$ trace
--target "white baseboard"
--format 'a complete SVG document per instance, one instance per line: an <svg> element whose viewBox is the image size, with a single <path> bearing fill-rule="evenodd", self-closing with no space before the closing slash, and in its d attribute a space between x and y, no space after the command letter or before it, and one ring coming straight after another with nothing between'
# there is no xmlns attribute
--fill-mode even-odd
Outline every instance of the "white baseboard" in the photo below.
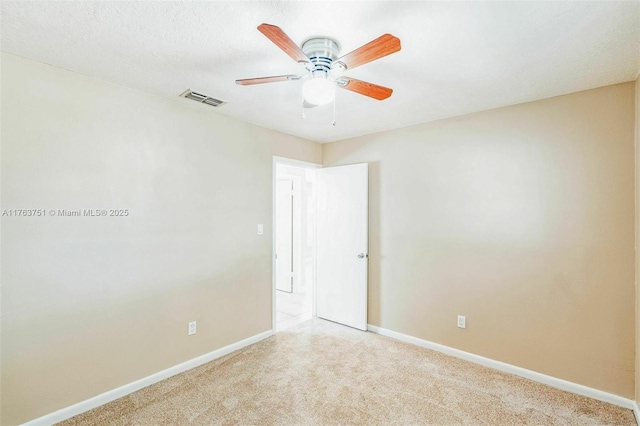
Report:
<svg viewBox="0 0 640 426"><path fill-rule="evenodd" d="M271 330L264 332L195 358L146 377L101 394L94 397L30 421L23 424L23 426L50 425L65 420L82 413L110 402L153 384L221 357L267 338L275 333Z"/></svg>
<svg viewBox="0 0 640 426"><path fill-rule="evenodd" d="M519 376L563 390L613 404L627 409L634 410L637 419L640 419L640 412L638 411L638 406L635 401L630 399L575 383L502 362L463 351L439 344L372 325L368 325L368 330L375 333L453 356L487 367Z"/></svg>
<svg viewBox="0 0 640 426"><path fill-rule="evenodd" d="M637 401L633 401L633 412L635 419L637 425L640 426L640 409L637 403Z"/></svg>

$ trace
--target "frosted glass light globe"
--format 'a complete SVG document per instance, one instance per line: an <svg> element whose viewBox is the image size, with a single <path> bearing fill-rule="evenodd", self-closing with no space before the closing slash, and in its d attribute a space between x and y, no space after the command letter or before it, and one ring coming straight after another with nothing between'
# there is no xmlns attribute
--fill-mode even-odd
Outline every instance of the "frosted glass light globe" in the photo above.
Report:
<svg viewBox="0 0 640 426"><path fill-rule="evenodd" d="M336 85L332 82L326 79L327 78L316 77L305 82L302 90L304 99L308 102L315 105L321 105L329 103L335 99Z"/></svg>

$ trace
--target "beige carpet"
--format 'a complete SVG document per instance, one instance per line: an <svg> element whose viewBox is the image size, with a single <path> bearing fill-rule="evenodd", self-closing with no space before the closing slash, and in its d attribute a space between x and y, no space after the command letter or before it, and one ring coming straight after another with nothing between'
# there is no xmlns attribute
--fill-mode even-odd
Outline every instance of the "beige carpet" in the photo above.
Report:
<svg viewBox="0 0 640 426"><path fill-rule="evenodd" d="M464 424L469 425L635 425L632 411L565 392L438 353L377 335L358 331L316 318L249 347L146 388L62 423L66 425L106 424L123 425L131 424L318 425L426 425Z"/></svg>

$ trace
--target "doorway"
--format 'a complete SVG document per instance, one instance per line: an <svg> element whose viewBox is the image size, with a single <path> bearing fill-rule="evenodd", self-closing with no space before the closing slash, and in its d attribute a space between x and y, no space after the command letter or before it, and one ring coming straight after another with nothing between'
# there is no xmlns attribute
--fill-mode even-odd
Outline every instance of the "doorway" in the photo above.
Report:
<svg viewBox="0 0 640 426"><path fill-rule="evenodd" d="M273 309L273 329L277 332L294 326L315 316L314 292L315 288L316 224L316 171L321 165L278 157L274 157L273 167L274 171L273 218L274 239L273 278L274 286Z"/></svg>

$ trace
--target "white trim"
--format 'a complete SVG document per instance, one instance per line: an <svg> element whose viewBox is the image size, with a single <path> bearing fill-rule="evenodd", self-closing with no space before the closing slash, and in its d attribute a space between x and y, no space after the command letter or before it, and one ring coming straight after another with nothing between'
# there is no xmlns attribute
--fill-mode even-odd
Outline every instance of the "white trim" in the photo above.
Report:
<svg viewBox="0 0 640 426"><path fill-rule="evenodd" d="M487 367L522 377L563 390L613 404L628 409L633 410L638 419L637 405L635 401L627 398L585 386L516 366L439 344L369 324L368 330L375 333L453 356Z"/></svg>
<svg viewBox="0 0 640 426"><path fill-rule="evenodd" d="M640 409L636 401L632 401L633 403L633 412L635 419L637 425L640 426Z"/></svg>
<svg viewBox="0 0 640 426"><path fill-rule="evenodd" d="M60 422L82 413L110 402L153 384L221 357L267 338L273 335L273 331L269 330L195 358L146 377L101 394L73 405L35 419L23 424L23 426L50 425Z"/></svg>

